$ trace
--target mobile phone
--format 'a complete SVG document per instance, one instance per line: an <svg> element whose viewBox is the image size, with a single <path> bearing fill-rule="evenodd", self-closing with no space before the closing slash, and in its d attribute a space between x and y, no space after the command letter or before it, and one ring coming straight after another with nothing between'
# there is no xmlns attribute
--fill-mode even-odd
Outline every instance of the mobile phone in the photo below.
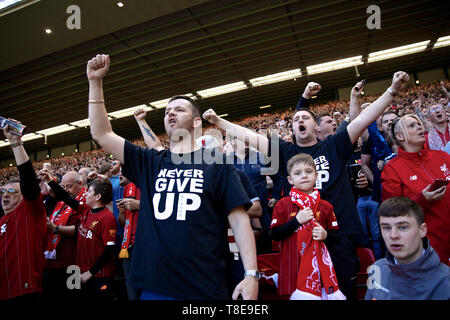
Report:
<svg viewBox="0 0 450 320"><path fill-rule="evenodd" d="M450 181L449 180L439 179L435 179L429 191L434 191L440 188L440 187L448 185Z"/></svg>
<svg viewBox="0 0 450 320"><path fill-rule="evenodd" d="M366 82L366 79L364 79L360 82L362 82L362 86L363 88ZM361 89L357 87L356 86L355 90L358 91Z"/></svg>

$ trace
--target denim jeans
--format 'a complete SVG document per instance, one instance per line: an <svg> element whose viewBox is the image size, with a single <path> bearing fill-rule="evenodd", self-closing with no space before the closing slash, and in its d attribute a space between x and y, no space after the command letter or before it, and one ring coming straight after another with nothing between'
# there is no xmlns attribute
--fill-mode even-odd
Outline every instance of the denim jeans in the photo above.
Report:
<svg viewBox="0 0 450 320"><path fill-rule="evenodd" d="M367 224L367 219L369 222L369 226L372 239L372 244L375 257L377 260L383 257L380 240L380 231L377 212L379 205L377 202L372 200L370 196L365 196L363 197L359 197L357 205L359 216L365 232L367 234L368 227Z"/></svg>

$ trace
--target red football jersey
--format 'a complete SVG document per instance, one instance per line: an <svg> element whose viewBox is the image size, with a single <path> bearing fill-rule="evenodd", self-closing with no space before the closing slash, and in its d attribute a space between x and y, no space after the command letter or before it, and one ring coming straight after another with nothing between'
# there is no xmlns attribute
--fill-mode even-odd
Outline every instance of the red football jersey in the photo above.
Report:
<svg viewBox="0 0 450 320"><path fill-rule="evenodd" d="M297 246L297 230L291 236L281 241L280 252L280 265L278 285L278 293L284 295L289 295L296 289L299 266L300 261ZM271 228L283 225L296 216L299 210L299 207L293 203L289 197L284 197L278 202L274 208ZM317 210L315 213L315 218L320 225L326 230L337 230L338 226L336 218L333 210L333 206L328 202L321 199Z"/></svg>
<svg viewBox="0 0 450 320"><path fill-rule="evenodd" d="M116 239L116 235L117 223L112 213L106 207L101 211L96 213L92 213L91 208L85 204L78 207L78 211L81 215L81 220L78 228L77 241L77 263L80 268L81 272L86 272L95 264L105 250L105 246L115 243ZM104 277L113 276L114 272L114 263L112 258L111 261L101 270L94 277Z"/></svg>
<svg viewBox="0 0 450 320"><path fill-rule="evenodd" d="M28 201L25 199L18 205L14 211L0 218L0 300L4 300L34 292L42 292L42 278L44 263L44 252L46 244L46 213L41 194L34 201Z"/></svg>

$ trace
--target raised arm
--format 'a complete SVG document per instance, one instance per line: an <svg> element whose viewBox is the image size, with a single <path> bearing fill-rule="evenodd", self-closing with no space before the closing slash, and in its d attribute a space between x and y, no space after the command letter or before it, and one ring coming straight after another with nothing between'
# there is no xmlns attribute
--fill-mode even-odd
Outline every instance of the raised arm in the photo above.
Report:
<svg viewBox="0 0 450 320"><path fill-rule="evenodd" d="M361 107L358 98L361 93L366 82L366 80L363 80L359 82L352 88L350 96L349 114L350 122L354 120L360 113L361 111Z"/></svg>
<svg viewBox="0 0 450 320"><path fill-rule="evenodd" d="M223 130L226 131L227 135L231 134L241 141L248 141L249 145L256 149L264 155L268 157L269 146L269 142L268 138L251 130L241 126L232 123L222 118L218 117L213 109L209 109L203 113L203 118Z"/></svg>
<svg viewBox="0 0 450 320"><path fill-rule="evenodd" d="M445 86L445 82L443 81L440 82L441 86L441 89L445 96L449 99L450 99L450 93L448 91Z"/></svg>
<svg viewBox="0 0 450 320"><path fill-rule="evenodd" d="M394 74L392 83L390 87L374 102L370 106L366 108L347 126L347 130L352 144L354 144L368 126L378 118L392 102L395 95L402 90L406 85L409 80L409 75L402 71L399 71Z"/></svg>
<svg viewBox="0 0 450 320"><path fill-rule="evenodd" d="M316 95L322 90L321 85L315 82L309 82L305 88L305 89L296 106L296 110L303 108L304 108L308 109L311 101L312 96Z"/></svg>
<svg viewBox="0 0 450 320"><path fill-rule="evenodd" d="M140 108L134 112L134 116L146 144L149 149L154 149L158 151L163 150L164 148L161 143L159 139L150 128L148 124L145 119L147 113L145 109L144 108Z"/></svg>
<svg viewBox="0 0 450 320"><path fill-rule="evenodd" d="M6 125L3 130L4 135L8 140L13 151L19 173L20 181L20 189L22 194L24 198L30 201L37 199L40 194L40 189L33 166L24 148L21 136L13 134L11 129L10 131L10 125ZM9 119L10 121L20 123L20 122L13 119Z"/></svg>
<svg viewBox="0 0 450 320"><path fill-rule="evenodd" d="M89 118L92 138L107 152L113 154L122 164L124 160L124 146L125 140L113 132L106 110L103 92L103 79L109 70L110 60L108 55L98 54L97 56L88 61L86 71L89 82Z"/></svg>

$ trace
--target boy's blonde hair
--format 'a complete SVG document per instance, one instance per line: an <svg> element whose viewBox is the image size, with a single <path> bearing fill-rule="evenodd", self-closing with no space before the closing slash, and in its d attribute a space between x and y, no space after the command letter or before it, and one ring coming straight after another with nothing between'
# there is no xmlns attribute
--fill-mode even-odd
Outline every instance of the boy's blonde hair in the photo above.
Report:
<svg viewBox="0 0 450 320"><path fill-rule="evenodd" d="M314 168L315 172L316 170L316 165L313 158L308 154L303 153L299 153L291 158L289 160L287 163L287 172L289 176L290 176L293 166L297 164L298 163L302 163L308 165L309 165Z"/></svg>

